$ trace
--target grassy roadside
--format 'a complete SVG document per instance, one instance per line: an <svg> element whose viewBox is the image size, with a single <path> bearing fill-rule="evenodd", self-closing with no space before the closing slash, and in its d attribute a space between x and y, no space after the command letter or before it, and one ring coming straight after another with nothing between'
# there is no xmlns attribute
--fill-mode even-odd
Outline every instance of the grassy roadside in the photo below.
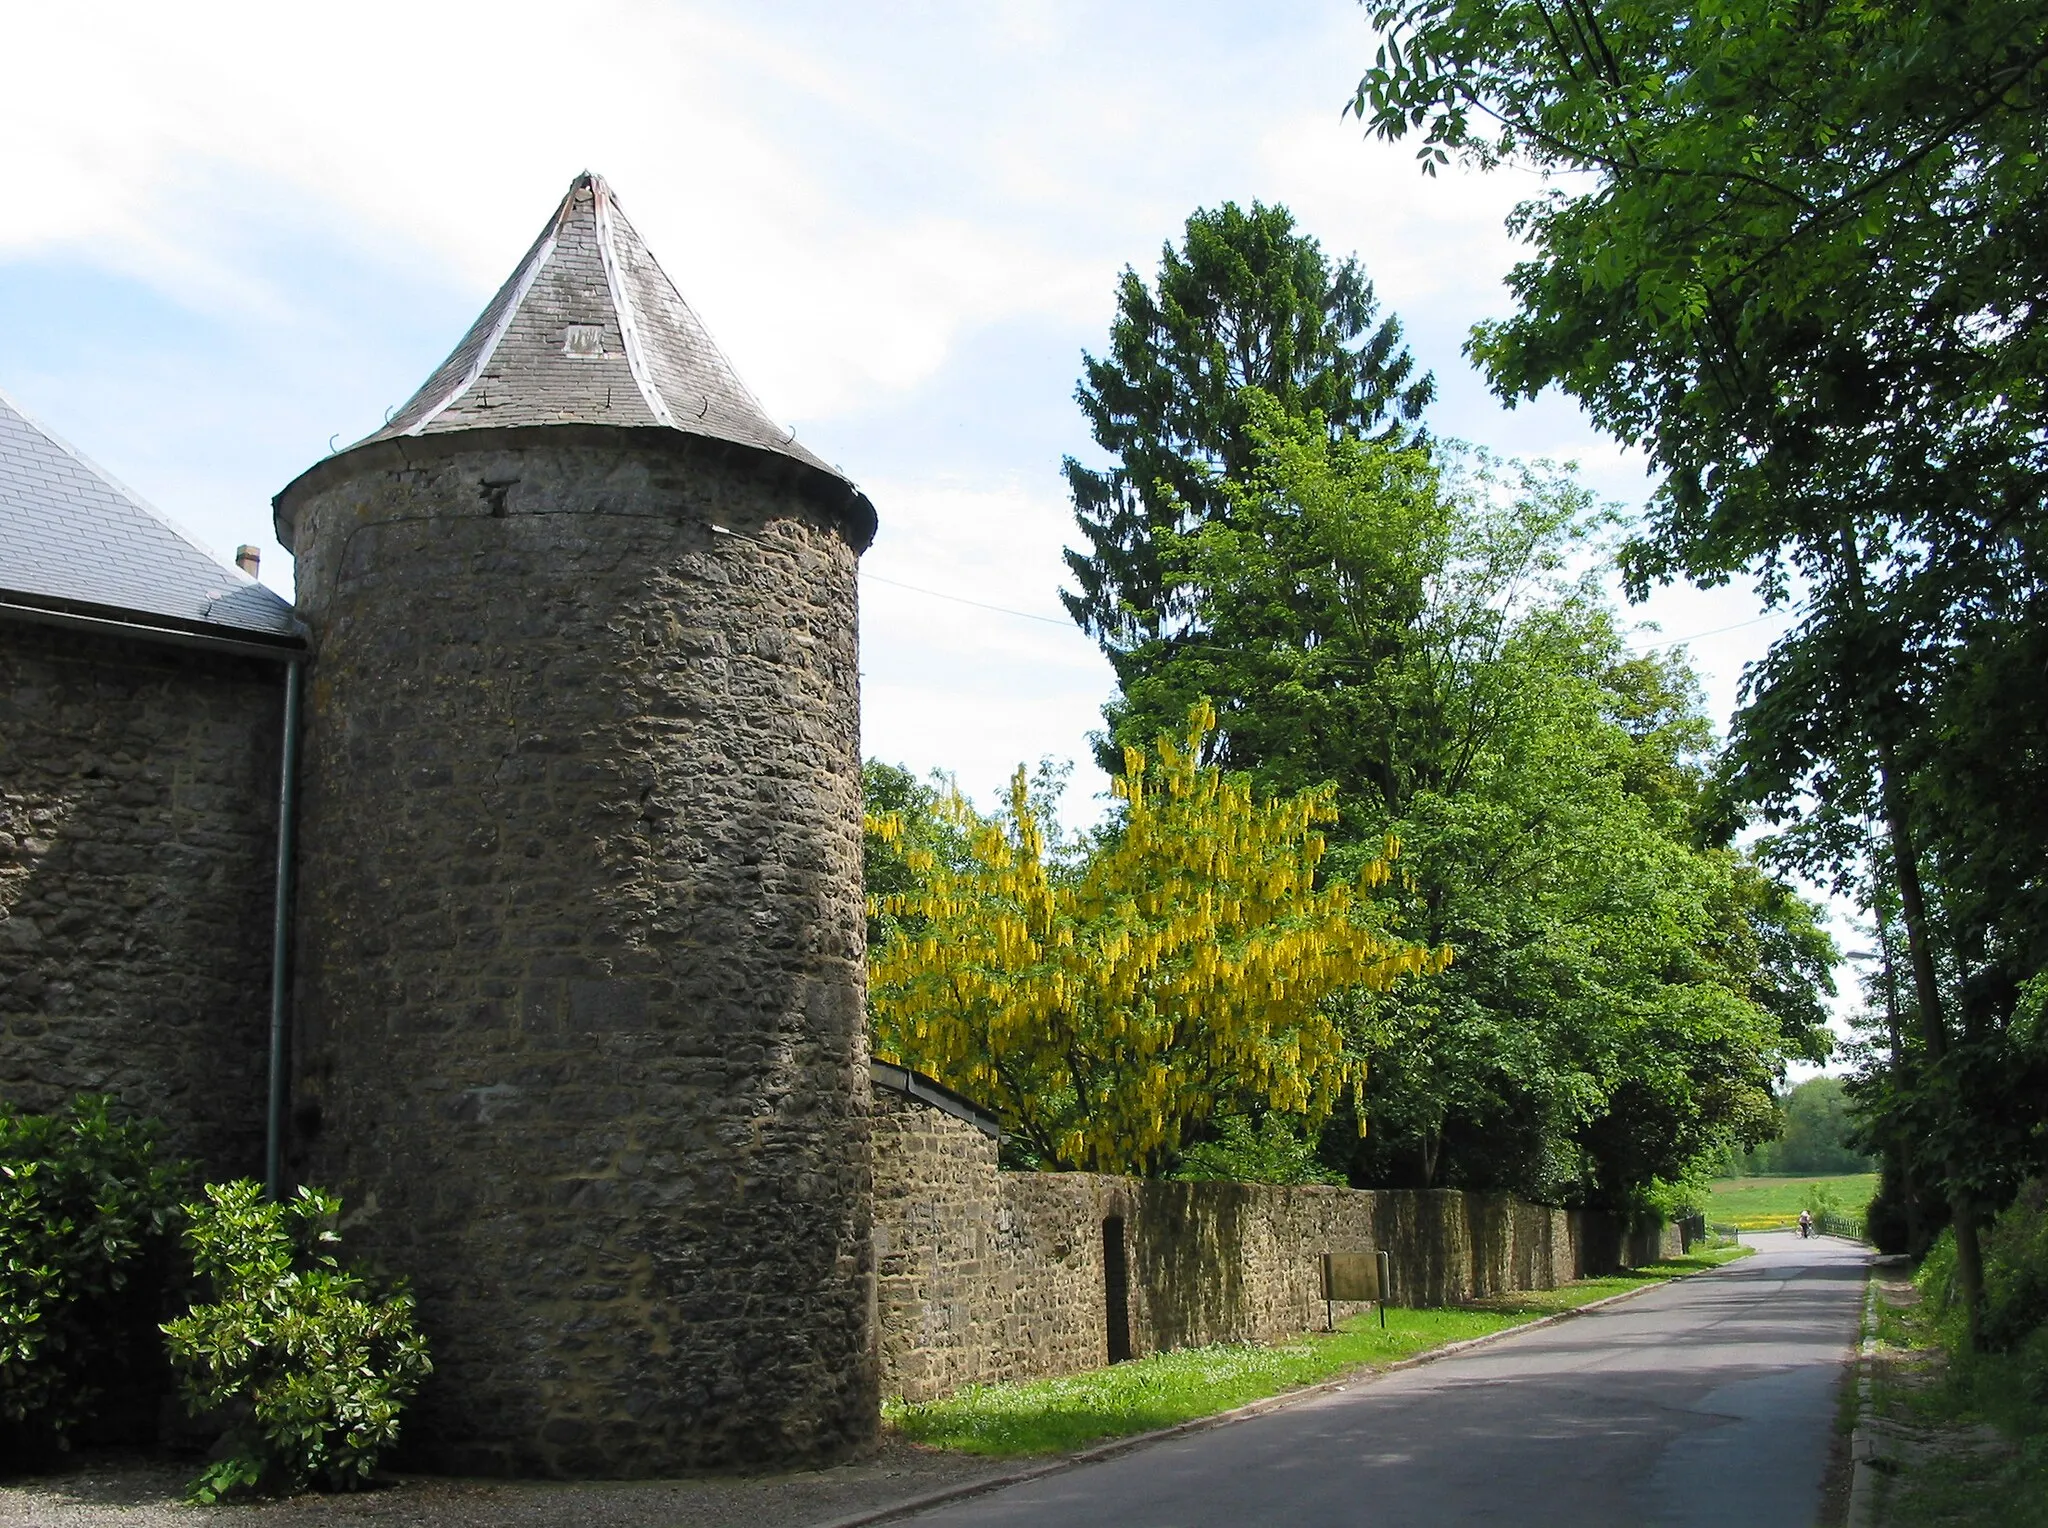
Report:
<svg viewBox="0 0 2048 1528"><path fill-rule="evenodd" d="M1749 1248L1711 1249L1616 1277L1579 1281L1555 1290L1526 1292L1444 1309L1389 1309L1384 1332L1373 1314L1349 1319L1334 1334L1312 1333L1280 1345L1219 1345L1158 1354L1103 1369L1055 1379L970 1387L933 1403L887 1403L884 1422L914 1443L979 1454L1004 1456L1061 1452L1210 1415L1353 1371L1366 1371L1452 1343L1494 1333L1610 1296L1731 1261Z"/></svg>
<svg viewBox="0 0 2048 1528"><path fill-rule="evenodd" d="M1933 1317L1908 1279L1895 1275L1878 1280L1877 1354L1870 1366L1873 1398L1864 1425L1878 1438L1876 1522L1884 1528L1996 1523L2002 1528L2048 1528L2048 1397L2032 1397L2010 1355L1981 1355L1962 1367L1952 1365L1939 1342Z"/></svg>

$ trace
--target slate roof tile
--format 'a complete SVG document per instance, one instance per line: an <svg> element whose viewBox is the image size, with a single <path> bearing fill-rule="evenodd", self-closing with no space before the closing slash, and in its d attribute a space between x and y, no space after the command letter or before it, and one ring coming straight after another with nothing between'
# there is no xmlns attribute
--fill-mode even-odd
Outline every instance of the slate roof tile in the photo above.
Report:
<svg viewBox="0 0 2048 1528"><path fill-rule="evenodd" d="M457 347L386 426L359 443L476 428L570 423L668 427L789 457L844 481L841 474L771 421L647 249L601 176L579 175L539 237Z"/></svg>
<svg viewBox="0 0 2048 1528"><path fill-rule="evenodd" d="M234 566L223 563L169 519L36 422L0 392L0 600L15 597L33 604L85 607L129 617L166 618L189 625L223 628L223 635L299 636L300 629L287 602Z"/></svg>

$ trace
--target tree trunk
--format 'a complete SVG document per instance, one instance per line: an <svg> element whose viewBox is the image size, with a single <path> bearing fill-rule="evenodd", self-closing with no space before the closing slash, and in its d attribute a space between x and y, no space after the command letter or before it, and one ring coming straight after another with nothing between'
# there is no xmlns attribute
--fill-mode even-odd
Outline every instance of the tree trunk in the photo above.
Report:
<svg viewBox="0 0 2048 1528"><path fill-rule="evenodd" d="M1907 1064L1904 1049L1900 1000L1896 969L1892 956L1892 935L1890 909L1882 882L1873 882L1873 911L1876 917L1885 993L1888 1041L1895 1087L1906 1076ZM1924 1246L1923 1225L1911 1155L1900 1133L1894 1141L1900 1188L1904 1196L1909 1250Z"/></svg>
<svg viewBox="0 0 2048 1528"><path fill-rule="evenodd" d="M1922 1038L1929 1073L1938 1076L1948 1048L1948 1033L1926 917L1917 852L1890 741L1881 738L1876 743L1880 792L1892 851L1916 999L1920 1011ZM1979 1349L1983 1282L1981 1253L1974 1207L1954 1157L1946 1163L1947 1191L1957 1249L1956 1274L1965 1310L1968 1345L1973 1352Z"/></svg>
<svg viewBox="0 0 2048 1528"><path fill-rule="evenodd" d="M1871 719L1868 739L1876 756L1880 803L1891 850L1929 1074L1938 1078L1948 1047L1948 1033L1919 871L1919 858L1893 744L1881 722ZM1974 1209L1957 1162L1951 1154L1945 1165L1946 1185L1957 1249L1956 1275L1965 1310L1968 1347L1979 1350L1983 1282L1981 1252ZM1853 612L1861 619L1868 613L1862 566L1853 528L1845 522L1840 535L1841 572Z"/></svg>

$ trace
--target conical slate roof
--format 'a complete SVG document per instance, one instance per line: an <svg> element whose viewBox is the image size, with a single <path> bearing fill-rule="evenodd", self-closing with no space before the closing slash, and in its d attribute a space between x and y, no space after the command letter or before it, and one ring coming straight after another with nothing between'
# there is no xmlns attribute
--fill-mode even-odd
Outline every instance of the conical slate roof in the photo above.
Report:
<svg viewBox="0 0 2048 1528"><path fill-rule="evenodd" d="M647 249L603 179L587 172L578 176L532 247L451 355L385 427L364 442L477 428L577 423L668 428L775 453L843 479L842 475L770 420Z"/></svg>
<svg viewBox="0 0 2048 1528"><path fill-rule="evenodd" d="M290 606L275 593L210 553L172 521L0 395L0 602L232 637L297 643L300 633Z"/></svg>

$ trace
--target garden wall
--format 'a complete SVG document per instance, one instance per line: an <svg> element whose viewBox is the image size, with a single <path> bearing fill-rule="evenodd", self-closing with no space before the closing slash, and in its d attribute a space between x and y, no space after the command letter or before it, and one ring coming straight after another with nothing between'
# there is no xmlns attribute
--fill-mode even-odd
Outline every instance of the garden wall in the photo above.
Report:
<svg viewBox="0 0 2048 1528"><path fill-rule="evenodd" d="M1525 1204L1509 1195L1146 1181L1104 1175L1001 1172L989 1122L962 1109L893 1091L878 1074L874 1113L875 1239L883 1394L927 1400L967 1384L1078 1372L1127 1356L1216 1342L1277 1340L1322 1324L1321 1254L1387 1250L1396 1305L1434 1305L1518 1289L1544 1288L1678 1250L1661 1227L1630 1237L1604 1215Z"/></svg>
<svg viewBox="0 0 2048 1528"><path fill-rule="evenodd" d="M280 664L0 621L0 1101L30 1112L61 1112L78 1093L111 1093L121 1114L161 1119L166 1156L190 1158L210 1177L259 1176L263 1170L270 959L283 684Z"/></svg>

